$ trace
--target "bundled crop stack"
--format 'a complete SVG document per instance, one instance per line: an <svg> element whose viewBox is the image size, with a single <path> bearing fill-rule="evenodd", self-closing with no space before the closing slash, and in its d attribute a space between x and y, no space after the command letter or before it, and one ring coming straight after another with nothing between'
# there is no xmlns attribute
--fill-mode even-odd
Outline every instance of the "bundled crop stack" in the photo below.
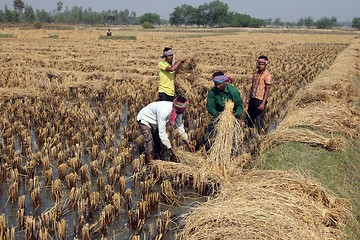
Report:
<svg viewBox="0 0 360 240"><path fill-rule="evenodd" d="M258 171L254 170L244 176L236 183L224 185L220 190L220 194L197 208L186 217L184 228L176 239L340 239L343 235L343 229L348 217L352 216L345 200L333 197L317 184L303 177L292 172L276 171Z"/></svg>
<svg viewBox="0 0 360 240"><path fill-rule="evenodd" d="M344 137L356 140L359 136L358 131L358 127L360 123L359 111L354 108L354 102L357 98L358 94L352 83L352 78L358 74L356 60L359 56L358 49L360 45L360 40L355 40L350 47L340 54L333 65L327 70L321 73L316 80L298 92L294 98L288 103L284 118L277 128L267 137L262 146L262 151L271 146L286 142L303 142L311 145L320 146L332 150L336 150L342 147ZM326 137L323 133L329 134L333 137Z"/></svg>

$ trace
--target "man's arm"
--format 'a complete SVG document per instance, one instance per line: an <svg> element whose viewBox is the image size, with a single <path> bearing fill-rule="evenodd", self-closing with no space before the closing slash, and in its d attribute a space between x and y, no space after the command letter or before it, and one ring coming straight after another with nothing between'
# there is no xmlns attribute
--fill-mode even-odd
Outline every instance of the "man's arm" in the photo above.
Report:
<svg viewBox="0 0 360 240"><path fill-rule="evenodd" d="M211 90L210 90L207 96L207 101L206 108L210 115L214 117L216 117L220 114L216 111L215 106L215 96Z"/></svg>
<svg viewBox="0 0 360 240"><path fill-rule="evenodd" d="M241 98L240 92L235 88L234 90L235 90L232 95L234 103L234 116L236 117L240 117L241 113L242 115L243 109L243 102Z"/></svg>
<svg viewBox="0 0 360 240"><path fill-rule="evenodd" d="M169 67L169 65L166 69L166 71L170 71L171 72L176 71L179 66L184 62L185 62L186 58L185 58L181 59L182 60L176 62L173 66Z"/></svg>
<svg viewBox="0 0 360 240"><path fill-rule="evenodd" d="M252 84L251 86L248 93L247 97L244 103L245 107L247 107L248 106L251 95L252 90L253 86Z"/></svg>
<svg viewBox="0 0 360 240"><path fill-rule="evenodd" d="M188 135L185 130L182 120L182 114L181 114L177 116L175 122L175 129L178 131L180 139L184 141L187 145L189 148L191 152L193 152L195 151L195 147L191 144L190 143L188 136Z"/></svg>
<svg viewBox="0 0 360 240"><path fill-rule="evenodd" d="M265 106L265 104L269 96L270 88L271 88L271 84L265 84L265 89L264 96L262 102L258 108L258 110L264 110Z"/></svg>
<svg viewBox="0 0 360 240"><path fill-rule="evenodd" d="M158 110L157 113L157 122L159 134L159 137L161 141L166 147L170 149L171 147L171 143L168 137L168 135L166 131L166 115L160 110Z"/></svg>

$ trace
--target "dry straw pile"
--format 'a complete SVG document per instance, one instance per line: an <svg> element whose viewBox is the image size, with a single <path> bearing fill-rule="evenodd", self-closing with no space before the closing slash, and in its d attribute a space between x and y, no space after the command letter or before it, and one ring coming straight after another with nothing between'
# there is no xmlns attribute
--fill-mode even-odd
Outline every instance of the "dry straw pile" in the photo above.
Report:
<svg viewBox="0 0 360 240"><path fill-rule="evenodd" d="M209 187L213 192L222 181L232 181L232 178L240 173L242 168L238 167L245 165L248 160L248 154L241 155L242 138L241 133L240 122L232 114L234 103L230 101L226 103L224 111L220 115L212 133L213 137L211 141L211 147L205 156L198 154L192 154L179 150L176 157L178 161L177 163L166 162L158 160L153 162L153 166L156 169L157 175L167 178L181 178L185 183L191 181L194 188L199 189L202 194Z"/></svg>
<svg viewBox="0 0 360 240"><path fill-rule="evenodd" d="M354 102L357 98L358 94L352 83L352 79L358 74L358 64L360 41L356 38L348 48L339 55L332 66L327 70L323 72L310 84L298 92L292 100L288 103L284 118L275 131L270 134L262 144L262 151L271 146L286 142L301 142L324 147L332 150L336 150L342 147L343 141L338 137L333 134L339 134L347 138L356 139L359 137L358 128L360 121L360 113L354 107ZM331 137L324 137L319 131L324 133L331 134Z"/></svg>
<svg viewBox="0 0 360 240"><path fill-rule="evenodd" d="M351 216L347 204L344 200L334 198L323 189L308 179L291 172L277 171L252 171L242 177L238 183L223 186L219 195L200 206L187 216L185 220L185 226L176 239L339 239L342 235L342 229L346 220L346 216Z"/></svg>

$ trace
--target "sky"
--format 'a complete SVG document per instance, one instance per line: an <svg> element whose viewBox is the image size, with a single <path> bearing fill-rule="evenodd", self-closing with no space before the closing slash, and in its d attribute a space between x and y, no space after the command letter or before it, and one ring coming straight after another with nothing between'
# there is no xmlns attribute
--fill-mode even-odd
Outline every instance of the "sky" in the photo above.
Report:
<svg viewBox="0 0 360 240"><path fill-rule="evenodd" d="M360 17L360 0L295 0L229 0L219 0L222 2L228 4L229 11L235 12L243 14L247 14L254 18L271 19L279 18L284 22L295 22L302 17L311 17L316 21L323 17L336 17L338 22L351 21L355 17ZM135 11L138 17L146 13L158 13L162 19L169 19L169 14L175 10L173 8L186 4L196 7L205 3L211 2L211 0L121 0L61 0L63 3L63 11L67 6L70 10L74 6L82 7L86 9L90 7L93 11L100 12L104 10L124 10ZM58 0L22 0L27 5L32 6L34 10L39 9L44 9L49 12L56 9ZM0 0L0 9L3 10L6 3L9 9L13 9L13 0Z"/></svg>

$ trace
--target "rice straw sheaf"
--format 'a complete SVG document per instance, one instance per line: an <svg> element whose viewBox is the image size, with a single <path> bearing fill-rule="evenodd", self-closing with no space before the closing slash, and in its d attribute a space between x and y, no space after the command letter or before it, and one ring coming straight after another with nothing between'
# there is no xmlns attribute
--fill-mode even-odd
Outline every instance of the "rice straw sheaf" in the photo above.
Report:
<svg viewBox="0 0 360 240"><path fill-rule="evenodd" d="M35 98L41 95L39 91L36 90L38 89L32 88L23 89L21 88L0 88L0 100L13 99L26 97Z"/></svg>
<svg viewBox="0 0 360 240"><path fill-rule="evenodd" d="M206 170L200 163L204 163L204 158L192 153L188 154L181 150L177 150L177 158L179 162L172 162L157 160L152 161L152 168L155 172L157 176L163 179L180 179L181 185L185 187L190 184L192 188L197 189L201 192L204 192L205 187L209 187L212 191L216 190L221 181L218 176L211 172Z"/></svg>
<svg viewBox="0 0 360 240"><path fill-rule="evenodd" d="M236 167L242 163L235 161L241 159L236 157L241 154L242 139L241 130L240 121L236 118L233 115L234 102L228 100L225 105L224 111L218 116L217 122L214 127L213 134L213 138L211 141L211 147L208 152L206 158L206 167L211 171L223 177L232 176Z"/></svg>
<svg viewBox="0 0 360 240"><path fill-rule="evenodd" d="M213 139L211 142L211 147L207 154L206 158L201 155L178 150L176 156L178 163L161 161L157 160L152 162L153 167L157 173L157 175L163 178L174 178L178 176L187 180L192 179L193 188L202 189L206 185L211 186L215 186L219 184L223 181L233 181L233 178L242 170L239 167L243 166L248 160L248 156L245 154L241 154L241 146L243 137L241 135L237 130L241 130L239 120L232 115L234 104L231 100L225 103L225 108L218 118L213 134Z"/></svg>
<svg viewBox="0 0 360 240"><path fill-rule="evenodd" d="M335 198L308 179L289 171L258 171L254 170L242 178L237 184L225 185L221 189L219 195L198 207L184 218L185 225L181 232L177 235L177 239L340 239L343 233L341 231L348 219L353 219L345 200Z"/></svg>
<svg viewBox="0 0 360 240"><path fill-rule="evenodd" d="M287 142L300 142L323 147L333 150L339 149L342 145L342 141L336 138L326 138L308 129L334 134L335 133L354 139L359 138L358 128L359 124L359 111L353 108L355 100L358 96L358 93L351 82L353 77L356 76L357 70L356 64L358 61L358 49L360 45L360 41L356 40L338 56L333 65L327 70L321 73L315 80L302 90L297 93L293 100L289 101L283 119L277 128L272 133L268 135L262 145L262 151L271 145ZM305 127L306 129L299 129L299 127Z"/></svg>
<svg viewBox="0 0 360 240"><path fill-rule="evenodd" d="M346 106L339 103L325 103L323 104L319 104L312 106L299 109L288 114L284 126L291 128L302 126L308 127L312 129L317 130L328 133L340 133L347 137L353 138L354 139L359 137L357 129L360 123L359 117L353 114L352 111L349 111Z"/></svg>
<svg viewBox="0 0 360 240"><path fill-rule="evenodd" d="M196 98L197 94L196 90L200 90L207 86L208 86L207 90L209 89L208 82L205 83L207 84L200 84L203 87L197 87L197 85L199 85L199 80L201 80L201 77L199 77L200 70L197 67L197 62L200 60L194 57L192 57L185 61L185 62L179 69L177 72L176 77L175 83L176 95L187 96L190 100L194 100Z"/></svg>
<svg viewBox="0 0 360 240"><path fill-rule="evenodd" d="M336 150L340 149L343 143L341 139L337 138L327 138L308 129L280 127L279 127L276 130L276 131L267 136L261 146L261 151L263 151L270 147L273 147L277 145L282 143L293 142L298 142L307 144L311 146L317 146L326 148L330 150Z"/></svg>

